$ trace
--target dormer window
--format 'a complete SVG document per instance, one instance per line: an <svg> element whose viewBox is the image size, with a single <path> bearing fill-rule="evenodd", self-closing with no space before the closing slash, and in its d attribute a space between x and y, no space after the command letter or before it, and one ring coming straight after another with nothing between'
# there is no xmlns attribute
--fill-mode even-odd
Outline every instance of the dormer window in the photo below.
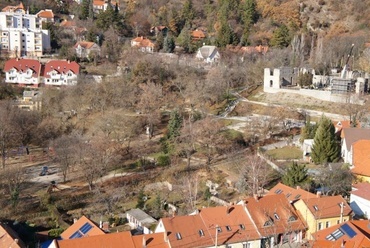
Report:
<svg viewBox="0 0 370 248"><path fill-rule="evenodd" d="M181 240L182 238L181 234L178 232L177 231L176 236L177 240Z"/></svg>
<svg viewBox="0 0 370 248"><path fill-rule="evenodd" d="M229 231L231 231L231 227L230 226L226 226L226 230Z"/></svg>
<svg viewBox="0 0 370 248"><path fill-rule="evenodd" d="M216 227L218 233L222 232L222 231L221 227Z"/></svg>
<svg viewBox="0 0 370 248"><path fill-rule="evenodd" d="M278 189L274 192L277 194L281 194L283 191L280 189Z"/></svg>
<svg viewBox="0 0 370 248"><path fill-rule="evenodd" d="M277 213L274 213L274 217L276 220L280 220L280 219Z"/></svg>
<svg viewBox="0 0 370 248"><path fill-rule="evenodd" d="M201 228L198 232L200 237L204 236L204 233L202 229Z"/></svg>
<svg viewBox="0 0 370 248"><path fill-rule="evenodd" d="M318 211L319 209L317 205L314 205L313 207L315 211Z"/></svg>
<svg viewBox="0 0 370 248"><path fill-rule="evenodd" d="M291 193L288 193L286 196L288 199L291 195Z"/></svg>
<svg viewBox="0 0 370 248"><path fill-rule="evenodd" d="M239 225L240 229L245 230L245 228L244 224L241 224Z"/></svg>
<svg viewBox="0 0 370 248"><path fill-rule="evenodd" d="M271 226L273 225L273 222L270 220L269 220L265 222L264 227Z"/></svg>
<svg viewBox="0 0 370 248"><path fill-rule="evenodd" d="M297 219L297 217L293 215L289 217L288 222L296 221Z"/></svg>

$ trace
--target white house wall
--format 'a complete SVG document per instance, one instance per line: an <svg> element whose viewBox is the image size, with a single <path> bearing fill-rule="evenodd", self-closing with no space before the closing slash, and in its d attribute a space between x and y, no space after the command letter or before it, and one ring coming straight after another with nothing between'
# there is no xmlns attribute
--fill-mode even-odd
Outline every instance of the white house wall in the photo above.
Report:
<svg viewBox="0 0 370 248"><path fill-rule="evenodd" d="M350 197L350 206L354 212L355 214L360 216L364 215L367 217L369 217L370 211L370 201L353 194L351 194Z"/></svg>

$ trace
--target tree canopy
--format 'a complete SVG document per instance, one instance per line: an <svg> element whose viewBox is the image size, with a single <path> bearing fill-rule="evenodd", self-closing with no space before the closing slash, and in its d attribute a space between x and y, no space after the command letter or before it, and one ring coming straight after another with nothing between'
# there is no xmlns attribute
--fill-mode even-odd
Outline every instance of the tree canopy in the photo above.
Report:
<svg viewBox="0 0 370 248"><path fill-rule="evenodd" d="M283 183L286 185L291 187L300 186L304 184L309 182L309 178L307 173L307 169L305 165L300 165L295 162L293 162L288 168L285 175L282 178Z"/></svg>
<svg viewBox="0 0 370 248"><path fill-rule="evenodd" d="M314 163L319 164L323 164L333 162L337 162L340 157L340 147L337 141L335 134L335 129L333 124L331 120L324 116L322 116L317 129L314 139L314 143L312 149L311 157Z"/></svg>

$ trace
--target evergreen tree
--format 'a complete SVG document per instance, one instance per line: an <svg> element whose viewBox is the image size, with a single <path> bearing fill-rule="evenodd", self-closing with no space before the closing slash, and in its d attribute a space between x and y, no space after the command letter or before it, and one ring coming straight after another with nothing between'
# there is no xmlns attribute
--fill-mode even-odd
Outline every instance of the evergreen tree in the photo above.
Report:
<svg viewBox="0 0 370 248"><path fill-rule="evenodd" d="M256 23L258 17L256 9L256 4L255 0L245 0L245 2L243 6L242 21L243 19L244 26L245 28L249 28L255 23Z"/></svg>
<svg viewBox="0 0 370 248"><path fill-rule="evenodd" d="M143 189L142 191L141 189L137 197L137 201L136 208L143 209L145 205L145 197Z"/></svg>
<svg viewBox="0 0 370 248"><path fill-rule="evenodd" d="M217 33L216 42L217 46L220 47L225 47L230 44L237 45L239 42L237 37L230 26L227 21L222 21L221 24L221 26Z"/></svg>
<svg viewBox="0 0 370 248"><path fill-rule="evenodd" d="M181 15L184 23L191 23L191 22L195 17L195 10L193 9L193 5L192 0L186 0L182 9Z"/></svg>
<svg viewBox="0 0 370 248"><path fill-rule="evenodd" d="M333 162L337 162L340 157L340 148L335 135L335 129L333 124L329 118L322 116L317 129L314 139L314 143L312 149L311 157L314 163L318 164L321 163L321 164Z"/></svg>
<svg viewBox="0 0 370 248"><path fill-rule="evenodd" d="M182 120L183 120L181 116L177 110L175 110L171 112L171 114L170 119L168 123L168 135L167 133L168 139L172 139L179 136L182 125Z"/></svg>
<svg viewBox="0 0 370 248"><path fill-rule="evenodd" d="M182 29L181 25L181 21L179 16L176 10L176 9L173 8L170 13L169 24L169 28L173 34L173 35L177 36L181 30Z"/></svg>
<svg viewBox="0 0 370 248"><path fill-rule="evenodd" d="M190 29L188 25L186 25L181 31L177 39L177 43L181 46L182 46L185 52L187 53L191 53L195 51L195 46L193 45L191 36Z"/></svg>
<svg viewBox="0 0 370 248"><path fill-rule="evenodd" d="M282 178L283 183L288 186L293 187L301 185L308 182L309 180L308 174L307 173L307 169L305 165L299 165L295 162L293 162L291 166L290 165L286 172L286 173Z"/></svg>
<svg viewBox="0 0 370 248"><path fill-rule="evenodd" d="M164 39L162 31L161 33L160 31L156 37L156 39L154 49L157 53L158 52L163 49L164 43Z"/></svg>
<svg viewBox="0 0 370 248"><path fill-rule="evenodd" d="M92 0L83 0L80 6L81 6L80 9L80 14L79 18L83 20L86 20L89 16L90 3L92 6Z"/></svg>
<svg viewBox="0 0 370 248"><path fill-rule="evenodd" d="M172 53L174 51L175 47L175 42L173 37L169 35L167 35L164 40L163 48L164 52L168 53Z"/></svg>
<svg viewBox="0 0 370 248"><path fill-rule="evenodd" d="M307 139L314 139L317 128L317 126L316 124L312 124L310 120L310 119L309 115L306 119L306 123L304 127L302 127L301 132L300 142L303 143L304 140Z"/></svg>
<svg viewBox="0 0 370 248"><path fill-rule="evenodd" d="M285 24L282 25L274 31L273 36L270 42L270 45L274 47L283 48L288 47L290 43L291 39L290 33L288 28Z"/></svg>

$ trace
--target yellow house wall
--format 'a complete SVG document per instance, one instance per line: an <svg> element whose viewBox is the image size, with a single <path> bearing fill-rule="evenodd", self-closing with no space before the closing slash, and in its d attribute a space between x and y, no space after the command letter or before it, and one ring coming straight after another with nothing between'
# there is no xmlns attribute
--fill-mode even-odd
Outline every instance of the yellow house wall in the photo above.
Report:
<svg viewBox="0 0 370 248"><path fill-rule="evenodd" d="M370 177L361 175L356 175L356 179L361 182L366 182L370 183Z"/></svg>
<svg viewBox="0 0 370 248"><path fill-rule="evenodd" d="M338 224L340 220L340 216L336 217L326 218L320 218L320 214L319 211L316 215L316 219L315 217L308 208L305 203L301 200L294 204L295 208L300 212L302 217L306 221L308 229L306 232L306 237L304 238L311 240L313 239L312 234L318 231L319 231L319 223L322 223L322 228L321 230L326 228L326 222L329 222L329 227L333 226ZM343 216L343 222L350 220L350 216Z"/></svg>

